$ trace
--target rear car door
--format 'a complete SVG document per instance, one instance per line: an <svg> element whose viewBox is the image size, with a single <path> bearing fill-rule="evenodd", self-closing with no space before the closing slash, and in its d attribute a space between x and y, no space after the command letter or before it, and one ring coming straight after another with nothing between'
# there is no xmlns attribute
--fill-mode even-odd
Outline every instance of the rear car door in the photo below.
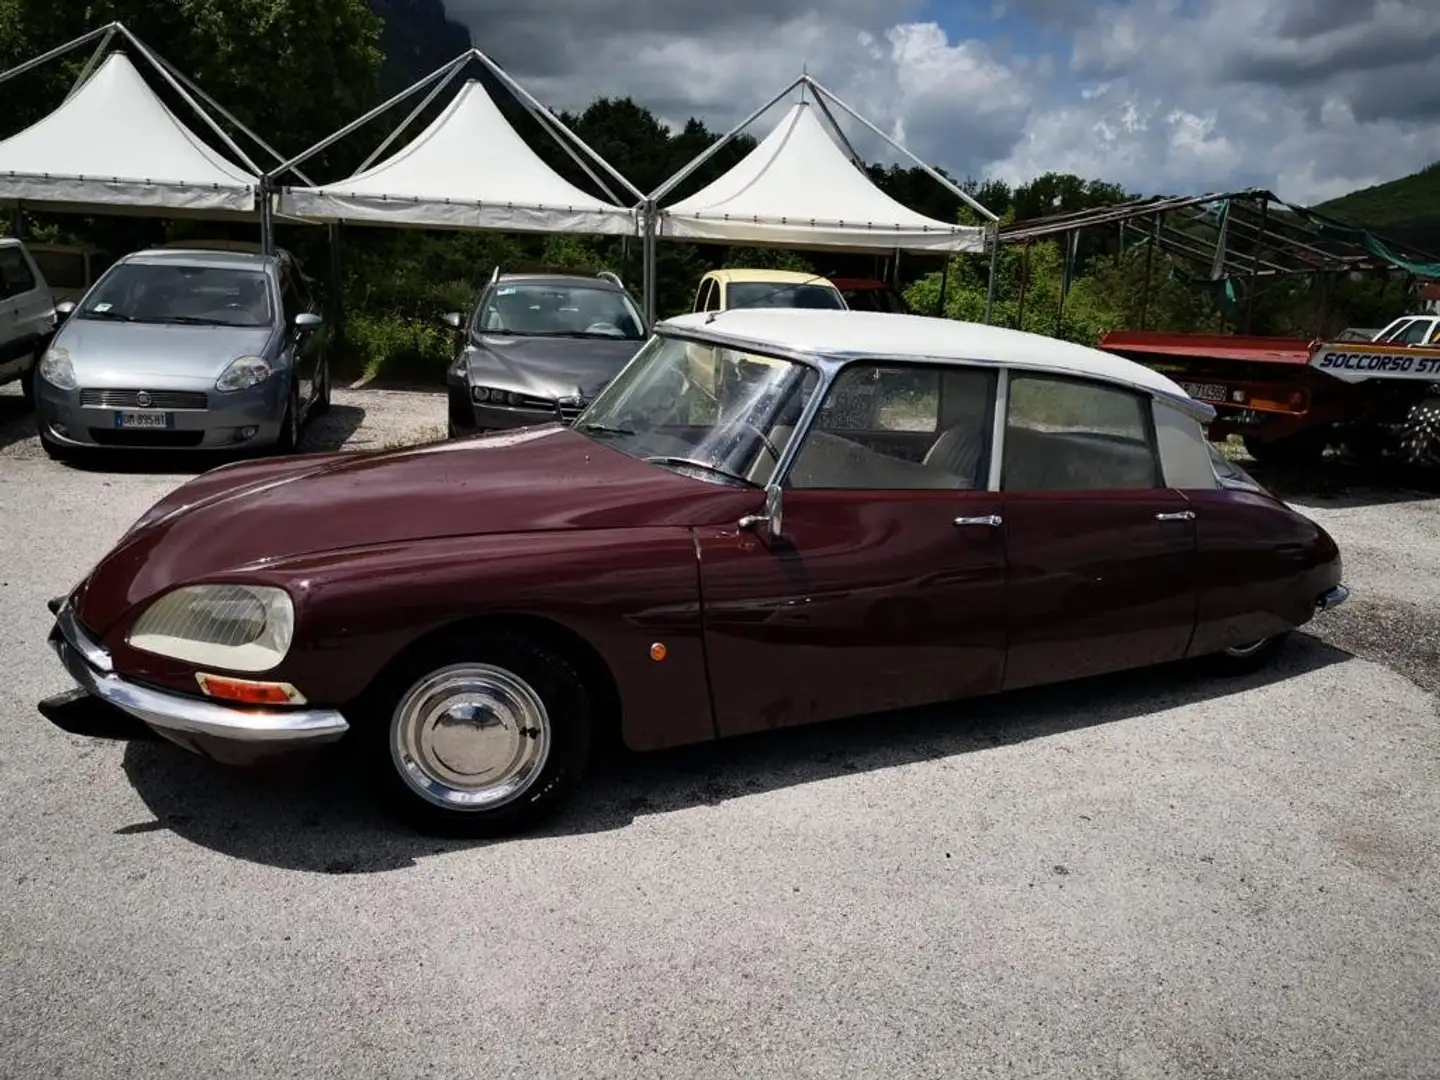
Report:
<svg viewBox="0 0 1440 1080"><path fill-rule="evenodd" d="M1015 371L1007 379L1001 487L1008 568L1006 690L1176 660L1184 656L1195 626L1198 592L1198 564L1195 515L1185 494L1164 485L1150 398L1127 388L1089 380Z"/></svg>
<svg viewBox="0 0 1440 1080"><path fill-rule="evenodd" d="M1005 560L997 494L984 490L996 373L987 370L857 362L837 376L783 483L783 536L779 541L731 526L698 530L706 645L718 732L728 735L961 698L998 690L1003 672Z"/></svg>
<svg viewBox="0 0 1440 1080"><path fill-rule="evenodd" d="M20 243L11 243L0 246L0 372L9 377L26 368L53 326L54 311L47 285Z"/></svg>

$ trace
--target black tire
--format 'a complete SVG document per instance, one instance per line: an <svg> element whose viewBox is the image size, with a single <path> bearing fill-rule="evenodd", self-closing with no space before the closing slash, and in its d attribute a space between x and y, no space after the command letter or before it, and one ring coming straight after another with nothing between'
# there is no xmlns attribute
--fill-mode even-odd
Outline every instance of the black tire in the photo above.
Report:
<svg viewBox="0 0 1440 1080"><path fill-rule="evenodd" d="M1329 432L1325 429L1316 429L1284 438L1267 441L1253 435L1244 437L1244 444L1247 451L1256 462L1269 465L1305 465L1317 463L1323 456L1328 444Z"/></svg>
<svg viewBox="0 0 1440 1080"><path fill-rule="evenodd" d="M1267 667L1276 660L1289 637L1289 632L1274 635L1256 642L1233 647L1206 657L1205 661L1212 673L1219 676L1236 676L1254 673Z"/></svg>
<svg viewBox="0 0 1440 1080"><path fill-rule="evenodd" d="M311 415L319 417L327 414L331 408L331 379L328 361L324 361L321 366L321 380L320 390L311 407Z"/></svg>
<svg viewBox="0 0 1440 1080"><path fill-rule="evenodd" d="M32 359L31 366L21 374L20 383L23 399L27 407L34 407L36 390L35 381L38 376L38 366L42 356L42 352L37 352Z"/></svg>
<svg viewBox="0 0 1440 1080"><path fill-rule="evenodd" d="M279 455L293 453L298 447L300 439L298 383L292 380L286 409L282 419L280 436L274 448Z"/></svg>
<svg viewBox="0 0 1440 1080"><path fill-rule="evenodd" d="M378 679L362 706L358 729L365 758L380 797L393 816L423 834L477 838L510 835L533 827L559 806L580 781L589 760L593 726L591 697L582 678L564 657L523 636L510 633L458 633L414 650ZM480 787L449 786L427 770L426 752L443 767L446 747L430 741L426 748L408 736L427 726L413 718L432 715L413 694L423 687L432 687L428 709L439 709L446 698L440 688L447 677L470 688L468 707L474 708L476 682L463 681L481 665L518 681L544 706L538 723L525 714L490 710L486 715L501 722L490 727L503 740L514 729L518 755L536 755L532 766L514 792L491 806L460 808L442 801L458 789L474 796ZM466 744L455 749L475 753L473 717L458 717L453 729ZM495 758L483 756L483 769L471 755L472 776L496 775ZM433 794L428 798L420 789L429 783ZM507 720L526 725L511 729ZM402 759L410 764L402 773Z"/></svg>
<svg viewBox="0 0 1440 1080"><path fill-rule="evenodd" d="M52 460L63 463L72 460L73 452L68 448L52 440L46 432L46 425L38 410L35 415L38 435L41 447L45 454Z"/></svg>
<svg viewBox="0 0 1440 1080"><path fill-rule="evenodd" d="M1440 397L1430 397L1423 400L1411 409L1401 428L1399 447L1404 459L1411 464L1432 468L1440 468Z"/></svg>

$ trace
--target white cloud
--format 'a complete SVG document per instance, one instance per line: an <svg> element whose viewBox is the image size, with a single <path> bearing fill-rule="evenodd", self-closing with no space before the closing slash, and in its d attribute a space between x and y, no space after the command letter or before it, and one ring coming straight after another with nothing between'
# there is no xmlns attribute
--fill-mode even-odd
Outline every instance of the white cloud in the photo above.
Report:
<svg viewBox="0 0 1440 1080"><path fill-rule="evenodd" d="M1068 37L1067 56L1030 55L976 40L954 40L937 23L915 19L918 0L729 0L719 5L677 0L563 0L539 6L517 0L450 0L450 15L469 23L475 40L543 99L560 107L579 108L598 95L631 96L674 124L694 116L721 130L740 120L804 68L920 156L956 174L1023 181L1045 171L1074 172L1149 193L1269 186L1293 201L1316 201L1414 170L1440 158L1440 13L1435 0L1104 0L1096 5L1057 0L1005 0L991 6L997 17L1027 17ZM882 157L881 142L841 118L860 153Z"/></svg>

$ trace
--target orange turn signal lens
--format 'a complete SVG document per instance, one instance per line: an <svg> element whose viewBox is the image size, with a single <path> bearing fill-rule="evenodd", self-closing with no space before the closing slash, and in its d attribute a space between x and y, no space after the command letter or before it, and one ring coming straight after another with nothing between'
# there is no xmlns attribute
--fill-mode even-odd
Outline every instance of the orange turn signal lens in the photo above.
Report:
<svg viewBox="0 0 1440 1080"><path fill-rule="evenodd" d="M211 697L247 705L299 705L305 703L305 697L290 683L260 682L209 674L201 672L195 675L203 693Z"/></svg>
<svg viewBox="0 0 1440 1080"><path fill-rule="evenodd" d="M662 661L666 658L668 651L664 643L656 642L651 645L650 650L650 656L652 660L658 662Z"/></svg>

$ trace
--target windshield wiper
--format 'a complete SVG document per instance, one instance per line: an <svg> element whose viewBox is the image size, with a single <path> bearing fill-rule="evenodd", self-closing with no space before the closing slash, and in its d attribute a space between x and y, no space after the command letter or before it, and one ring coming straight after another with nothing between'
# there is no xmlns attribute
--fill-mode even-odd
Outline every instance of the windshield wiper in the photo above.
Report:
<svg viewBox="0 0 1440 1080"><path fill-rule="evenodd" d="M91 318L101 320L106 320L132 322L138 321L135 317L119 312L111 310L100 311L92 310L81 312L81 318Z"/></svg>
<svg viewBox="0 0 1440 1080"><path fill-rule="evenodd" d="M238 326L242 324L218 322L215 320L201 317L181 315L169 315L137 320L149 323L195 325L234 326Z"/></svg>
<svg viewBox="0 0 1440 1080"><path fill-rule="evenodd" d="M689 458L676 456L657 455L643 458L644 462L672 466L686 466L700 469L752 487L759 487L755 483L743 477L727 471L707 462Z"/></svg>
<svg viewBox="0 0 1440 1080"><path fill-rule="evenodd" d="M631 436L635 435L634 431L623 427L594 422L586 422L577 426L578 430L610 435Z"/></svg>

